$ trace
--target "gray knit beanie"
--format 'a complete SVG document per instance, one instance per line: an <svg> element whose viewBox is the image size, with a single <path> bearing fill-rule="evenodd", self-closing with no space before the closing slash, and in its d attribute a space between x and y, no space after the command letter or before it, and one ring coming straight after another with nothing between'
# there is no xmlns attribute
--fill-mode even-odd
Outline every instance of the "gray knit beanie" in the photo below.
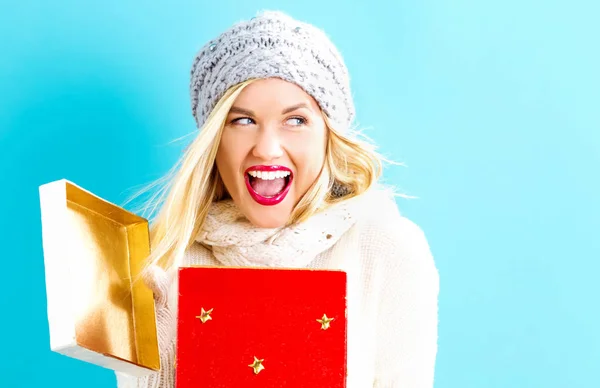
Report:
<svg viewBox="0 0 600 388"><path fill-rule="evenodd" d="M352 124L355 113L350 87L349 75L340 53L323 31L312 25L298 21L279 11L262 11L250 20L237 23L204 46L195 57L191 71L190 89L192 110L197 126L201 128L218 101L231 86L252 78L266 78L277 77L296 84L302 88L315 99L338 131L345 132Z"/></svg>

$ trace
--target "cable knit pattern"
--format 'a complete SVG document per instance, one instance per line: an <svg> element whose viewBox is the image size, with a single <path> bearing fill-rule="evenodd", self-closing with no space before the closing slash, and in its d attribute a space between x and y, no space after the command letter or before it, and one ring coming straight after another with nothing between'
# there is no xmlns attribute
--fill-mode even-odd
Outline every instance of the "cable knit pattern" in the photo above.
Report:
<svg viewBox="0 0 600 388"><path fill-rule="evenodd" d="M439 276L425 235L415 223L400 215L394 201L386 194L371 193L370 200L362 203L363 211L349 222L349 226L331 247L321 246L324 250L316 255L305 267L319 269L344 269L348 275L348 367L347 388L432 388L437 350ZM161 360L166 360L160 372L144 378L134 378L118 375L118 388L173 388L175 347L163 339L175 336L176 326L171 317L177 310L176 300L177 290L176 278L170 281L164 276L156 276L161 286L154 285L153 289L163 292L169 286L169 296L167 306L161 305L157 319L161 341ZM215 257L210 246L195 242L187 252L183 265L223 266L223 262ZM279 266L289 266L294 260L293 255L287 255L288 260L279 261ZM239 240L223 235L218 239L233 242ZM311 226L320 231L319 224ZM164 295L156 299L164 302ZM163 314L163 309L169 310L169 314ZM309 238L312 234L300 235Z"/></svg>
<svg viewBox="0 0 600 388"><path fill-rule="evenodd" d="M355 110L350 90L350 81L348 71L338 50L322 30L310 24L299 21L279 11L263 11L250 20L237 23L201 48L194 59L191 71L190 92L192 112L198 128L202 126L218 101L231 86L252 78L266 78L277 77L299 85L318 102L321 108L332 121L337 129L342 132L349 128L355 116Z"/></svg>

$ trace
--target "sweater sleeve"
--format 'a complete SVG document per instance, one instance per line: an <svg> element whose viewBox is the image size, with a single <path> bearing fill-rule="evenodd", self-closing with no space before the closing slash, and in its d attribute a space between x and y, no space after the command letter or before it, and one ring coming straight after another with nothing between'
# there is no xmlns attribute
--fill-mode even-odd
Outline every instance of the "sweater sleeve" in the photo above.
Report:
<svg viewBox="0 0 600 388"><path fill-rule="evenodd" d="M136 377L128 375L124 373L116 372L116 376L117 388L174 388L174 370L176 342L174 329L176 316L171 310L168 303L169 281L165 272L158 267L154 266L149 268L148 276L146 277L146 281L149 287L153 290L154 294L156 313L156 320L160 361L161 366L159 371L150 374L142 377Z"/></svg>
<svg viewBox="0 0 600 388"><path fill-rule="evenodd" d="M421 229L416 224L404 217L400 217L399 221L394 223L393 230L383 237L387 259L384 266L377 327L377 358L374 388L433 388L438 334L438 310L439 276L427 241Z"/></svg>

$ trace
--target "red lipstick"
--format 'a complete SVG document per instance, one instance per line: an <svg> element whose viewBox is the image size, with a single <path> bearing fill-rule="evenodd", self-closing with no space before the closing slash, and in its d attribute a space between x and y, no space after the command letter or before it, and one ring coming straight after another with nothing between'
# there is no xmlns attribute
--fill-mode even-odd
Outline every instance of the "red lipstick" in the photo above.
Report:
<svg viewBox="0 0 600 388"><path fill-rule="evenodd" d="M283 201L287 195L291 187L291 184L293 180L293 174L291 170L285 166L273 165L256 165L248 168L245 172L245 181L247 189L251 197L258 203L264 206L271 206L276 205ZM270 172L285 175L285 186L280 192L272 196L263 196L255 191L250 182L251 179L263 179L257 176L252 176L249 174L262 173L272 173Z"/></svg>

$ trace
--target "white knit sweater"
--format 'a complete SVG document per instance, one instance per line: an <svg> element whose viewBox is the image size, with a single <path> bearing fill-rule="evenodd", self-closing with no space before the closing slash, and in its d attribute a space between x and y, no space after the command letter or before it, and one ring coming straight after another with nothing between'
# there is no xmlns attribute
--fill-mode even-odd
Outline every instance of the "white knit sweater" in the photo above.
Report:
<svg viewBox="0 0 600 388"><path fill-rule="evenodd" d="M335 245L315 257L308 267L313 268L341 268L348 272L348 369L347 388L396 388L433 388L437 343L439 276L428 243L422 231L415 223L400 215L394 202L390 200L373 203L368 216L359 221L337 241ZM117 384L119 388L174 388L175 321L176 304L160 298L157 302L157 318L161 356L161 372L142 378L134 378L117 373ZM183 265L221 265L209 249L196 242L187 253ZM155 290L170 287L170 295L176 295L176 285L165 280L154 286Z"/></svg>

